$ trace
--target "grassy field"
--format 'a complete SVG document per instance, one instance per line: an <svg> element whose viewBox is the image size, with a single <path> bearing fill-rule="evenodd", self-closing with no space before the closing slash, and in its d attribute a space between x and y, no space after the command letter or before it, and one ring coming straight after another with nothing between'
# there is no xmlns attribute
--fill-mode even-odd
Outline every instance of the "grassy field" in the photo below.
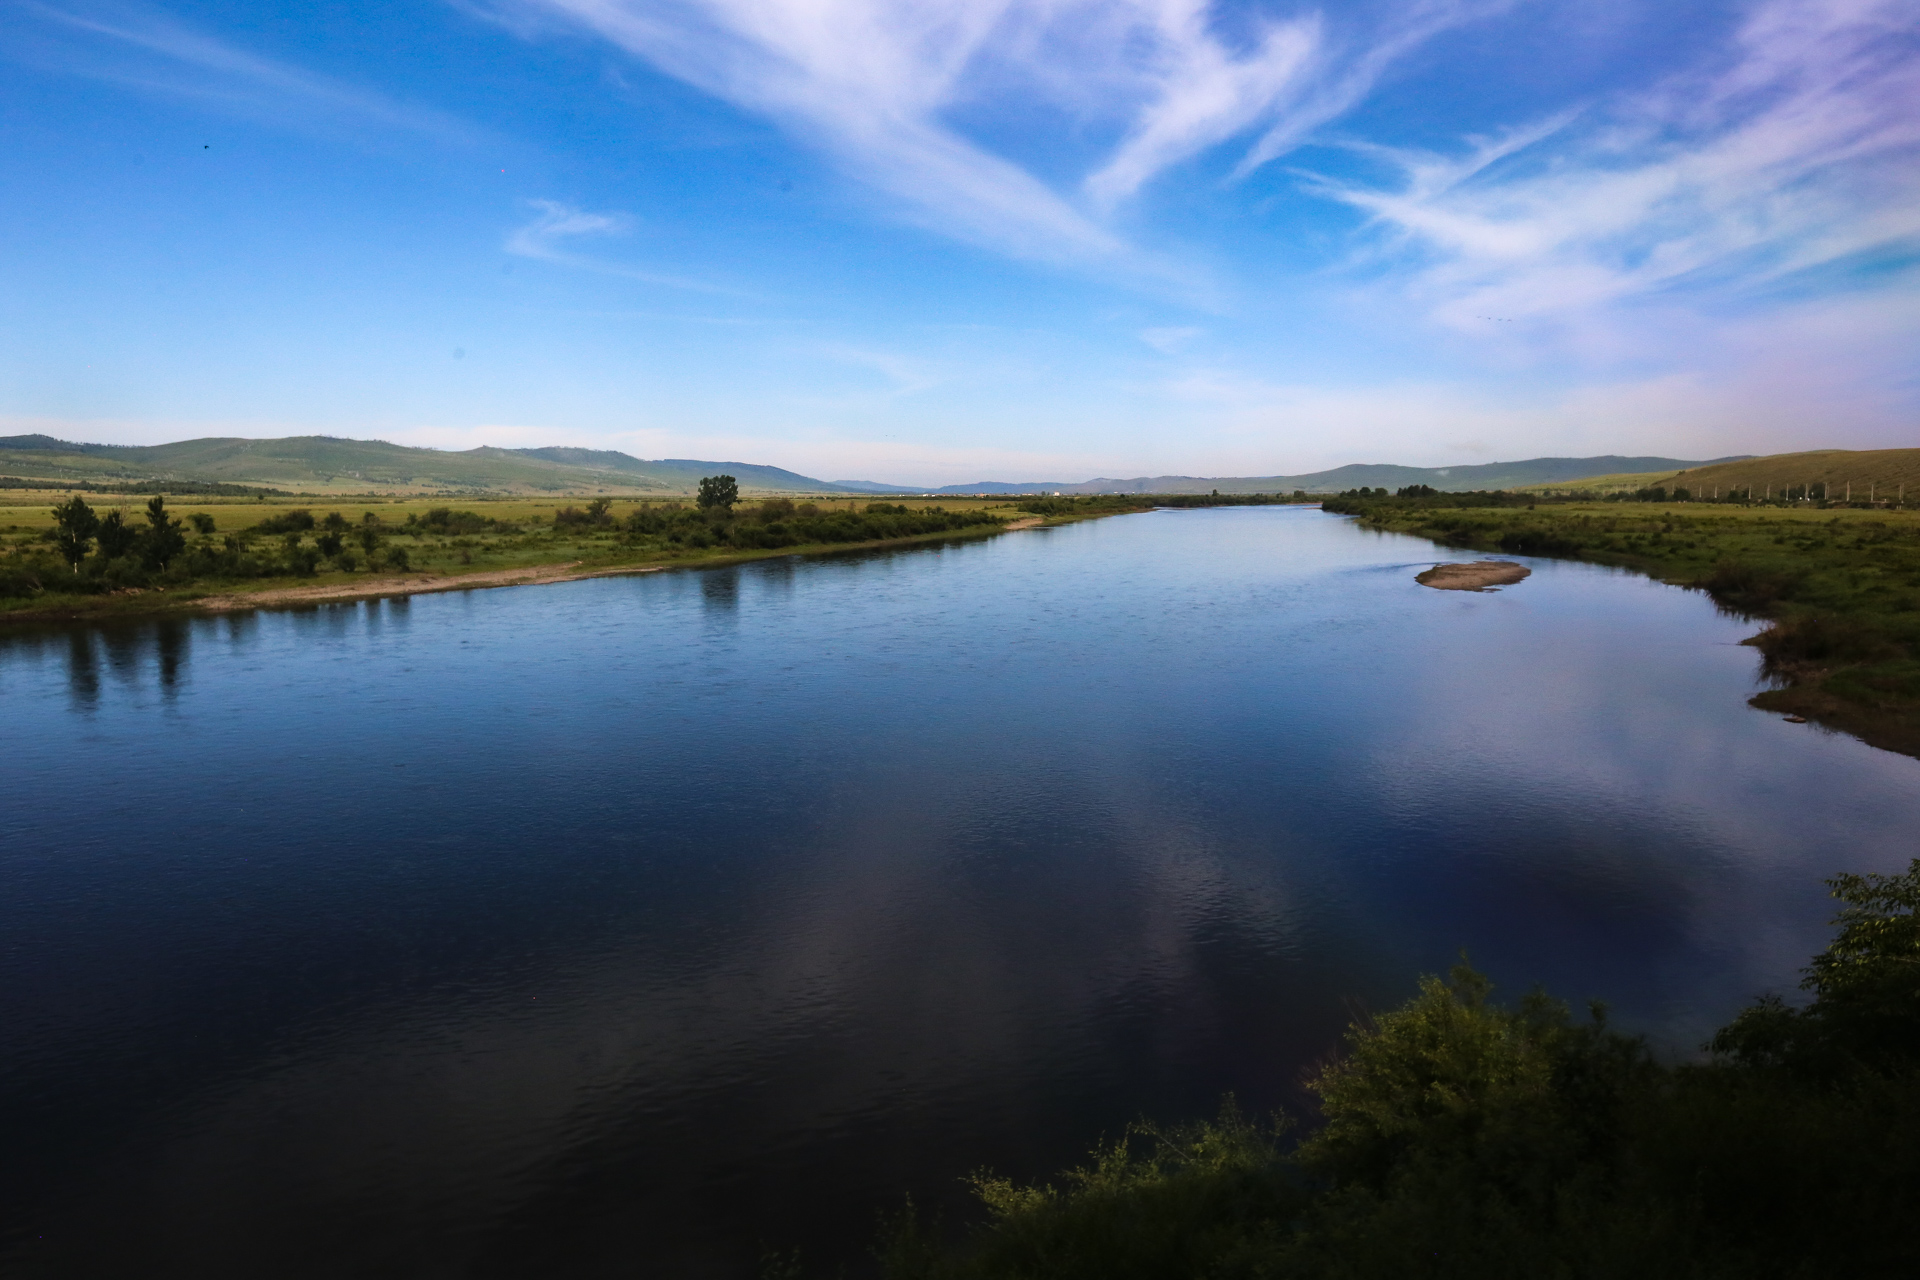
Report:
<svg viewBox="0 0 1920 1280"><path fill-rule="evenodd" d="M1000 499L920 499L912 507L844 497L803 504L775 499L770 505L743 503L729 517L703 515L676 501L609 498L601 510L557 498L508 497L462 502L371 498L321 503L223 498L186 498L167 510L182 523L185 546L168 569L133 564L137 556L101 566L97 548L81 576L67 576L49 541L57 492L26 503L12 491L0 512L0 591L0 618L90 617L192 608L206 597L299 589L335 592L341 597L429 588L429 579L459 579L538 566L573 565L577 573L649 566L710 564L855 546L914 542L997 533L1008 521L1026 518ZM146 528L145 498L96 502L99 515L120 508L128 525ZM212 519L209 531L194 527L195 515ZM336 515L333 544L326 542L329 518ZM299 512L308 527L287 527Z"/></svg>
<svg viewBox="0 0 1920 1280"><path fill-rule="evenodd" d="M213 516L219 533L239 532L286 510L305 509L320 517L335 510L355 524L372 512L388 523L403 524L409 514L422 517L431 509L449 507L475 512L503 523L522 523L536 519L551 521L556 510L579 506L592 495L612 498L612 515L617 519L640 506L692 501L690 495L629 494L610 492L605 494L550 496L503 495L451 498L443 496L392 497L368 495L260 499L187 495L168 497L169 510L182 517L201 512ZM53 526L52 507L69 495L64 489L0 491L0 535L48 530ZM946 510L1012 509L1009 498L911 498L914 508L933 506ZM82 494L101 513L119 506L133 519L144 510L148 495ZM806 499L824 510L858 510L881 498L839 495Z"/></svg>
<svg viewBox="0 0 1920 1280"><path fill-rule="evenodd" d="M1705 590L1728 611L1773 623L1752 639L1776 685L1752 699L1762 709L1801 715L1889 750L1920 756L1920 511L1852 508L1814 504L1752 507L1718 503L1544 502L1534 505L1509 495L1479 507L1457 495L1444 505L1417 498L1335 499L1327 508L1354 514L1371 527L1425 536L1445 545L1521 554L1562 556L1633 568L1666 581Z"/></svg>

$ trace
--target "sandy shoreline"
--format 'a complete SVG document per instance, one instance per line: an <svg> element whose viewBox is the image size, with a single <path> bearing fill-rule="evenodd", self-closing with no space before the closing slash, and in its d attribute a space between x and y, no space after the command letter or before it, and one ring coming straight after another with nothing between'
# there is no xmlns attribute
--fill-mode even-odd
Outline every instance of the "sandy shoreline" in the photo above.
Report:
<svg viewBox="0 0 1920 1280"><path fill-rule="evenodd" d="M1516 583L1530 576L1530 569L1512 562L1494 561L1480 561L1471 563L1447 563L1438 565L1416 576L1416 581L1422 585L1441 590L1485 591Z"/></svg>
<svg viewBox="0 0 1920 1280"><path fill-rule="evenodd" d="M717 567L742 562L730 556L704 561L684 561L581 569L578 561L458 574L425 573L388 576L307 586L284 587L212 595L183 604L188 611L223 613L260 608L350 601L473 589L546 584L613 576L629 576L681 568ZM1007 523L999 532L1021 531L1043 525L1045 517L1031 516ZM850 544L845 550L889 544L885 543ZM897 540L905 544L923 539Z"/></svg>
<svg viewBox="0 0 1920 1280"><path fill-rule="evenodd" d="M577 571L580 561L559 564L539 565L458 575L423 574L377 578L302 587L290 587L209 596L193 603L206 612L226 612L253 608L431 593L466 589L545 584L605 576L618 576L662 571L670 565L656 564Z"/></svg>

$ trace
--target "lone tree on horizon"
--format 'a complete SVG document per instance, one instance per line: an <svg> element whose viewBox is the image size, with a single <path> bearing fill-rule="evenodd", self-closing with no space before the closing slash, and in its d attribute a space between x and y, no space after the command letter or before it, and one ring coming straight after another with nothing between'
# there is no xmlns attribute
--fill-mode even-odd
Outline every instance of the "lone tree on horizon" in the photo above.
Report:
<svg viewBox="0 0 1920 1280"><path fill-rule="evenodd" d="M701 478L696 505L703 510L717 508L730 511L731 507L739 500L738 486L735 478L728 474Z"/></svg>

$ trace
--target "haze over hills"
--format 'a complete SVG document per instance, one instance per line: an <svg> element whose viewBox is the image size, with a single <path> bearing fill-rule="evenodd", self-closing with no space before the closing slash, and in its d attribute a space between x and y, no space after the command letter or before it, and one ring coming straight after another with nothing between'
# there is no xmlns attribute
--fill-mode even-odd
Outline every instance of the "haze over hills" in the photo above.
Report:
<svg viewBox="0 0 1920 1280"><path fill-rule="evenodd" d="M557 447L448 451L320 436L274 439L206 438L149 446L72 443L41 434L0 437L0 475L57 482L187 481L244 484L308 492L482 492L683 494L694 490L704 475L731 474L746 492L896 495L935 494L1279 492L1334 493L1362 486L1395 489L1418 483L1449 491L1528 487L1623 473L1669 473L1739 462L1727 458L1708 463L1659 457L1549 458L1437 468L1360 463L1315 473L1250 477L1164 476L1080 481L981 482L930 489L868 481L823 481L770 465L687 459L642 460L618 451Z"/></svg>
<svg viewBox="0 0 1920 1280"><path fill-rule="evenodd" d="M1399 488L1419 484L1450 492L1522 488L1604 475L1641 472L1672 472L1709 464L1672 458L1607 455L1585 458L1538 458L1524 461L1428 468L1378 464L1354 464L1315 473L1253 477L1211 477L1167 476L1120 479L1099 478L1082 482L1038 481L1012 483L988 481L913 492L933 492L942 494L1059 492L1064 493L1188 493L1216 490L1222 493L1286 492L1335 493L1361 487ZM909 492L895 487L861 481L835 481L838 487L876 493ZM1751 455L1713 460L1728 463Z"/></svg>

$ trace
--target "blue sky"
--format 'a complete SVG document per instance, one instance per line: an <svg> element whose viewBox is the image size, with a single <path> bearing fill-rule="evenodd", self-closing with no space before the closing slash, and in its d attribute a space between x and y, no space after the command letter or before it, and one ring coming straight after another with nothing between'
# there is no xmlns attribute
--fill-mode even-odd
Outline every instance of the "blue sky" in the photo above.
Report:
<svg viewBox="0 0 1920 1280"><path fill-rule="evenodd" d="M572 444L783 465L817 476L906 482L1300 472L1357 460L1436 465L1556 454L1657 453L1681 456L1920 444L1920 11L1908 0L1763 0L1759 3L1383 0L1323 7L1168 0L422 0L382 5L0 2L0 429L115 442L320 433L442 446Z"/></svg>

